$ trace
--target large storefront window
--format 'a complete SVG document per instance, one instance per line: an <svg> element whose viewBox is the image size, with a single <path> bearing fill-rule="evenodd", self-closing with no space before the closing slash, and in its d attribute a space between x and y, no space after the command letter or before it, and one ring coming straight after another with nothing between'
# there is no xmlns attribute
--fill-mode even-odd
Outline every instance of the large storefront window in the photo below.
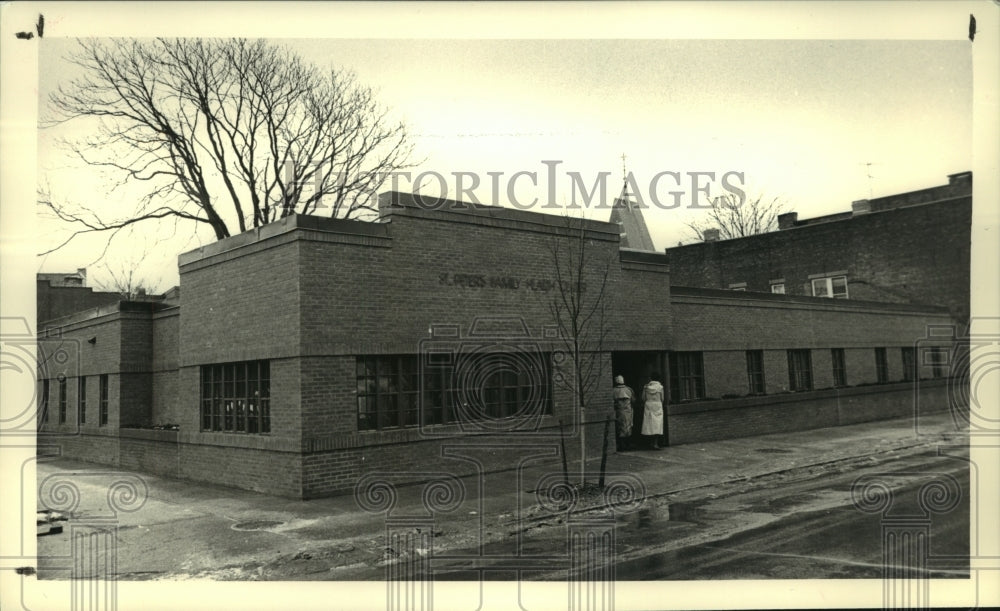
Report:
<svg viewBox="0 0 1000 611"><path fill-rule="evenodd" d="M524 362L544 364L541 371L516 369L503 366L502 360L494 361L487 355L482 355L482 366L463 369L472 373L465 384L457 377L454 365L431 363L421 372L418 356L408 355L393 356L357 356L357 384L358 430L375 430L419 426L420 421L422 389L423 425L453 423L461 418L478 419L501 419L511 417L529 407L537 407L537 401L543 401L542 413L551 413L551 377L549 369L550 355L535 355L539 359Z"/></svg>
<svg viewBox="0 0 1000 611"><path fill-rule="evenodd" d="M207 365L201 366L201 412L202 430L258 434L270 433L269 389L269 361L248 361L234 363Z"/></svg>

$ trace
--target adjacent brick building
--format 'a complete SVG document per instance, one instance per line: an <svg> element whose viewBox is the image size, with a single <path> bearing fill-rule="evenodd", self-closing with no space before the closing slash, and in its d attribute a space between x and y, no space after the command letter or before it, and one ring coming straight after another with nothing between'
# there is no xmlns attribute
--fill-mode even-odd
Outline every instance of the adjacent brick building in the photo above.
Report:
<svg viewBox="0 0 1000 611"><path fill-rule="evenodd" d="M471 472L474 465L453 459L445 449L456 444L521 441L559 446L561 424L565 425L567 450L573 456L585 436L590 452L598 453L610 407L611 376L620 373L637 389L652 374L662 375L669 392L665 434L670 444L884 418L912 412L915 387L923 405L945 406L947 367L936 363L948 338L927 338L927 328L950 328L952 318L944 308L672 287L666 255L622 248L620 225L392 193L382 196L380 223L293 216L179 256L181 287L177 303L117 303L48 322L39 339L39 449L57 447L62 455L149 472L305 499L346 492L365 474L414 464L424 471ZM563 324L569 311L554 305L572 293L598 321L582 338L582 357L575 359ZM596 382L584 388L582 418L569 385L578 362ZM499 453L485 453L476 469L512 468Z"/></svg>
<svg viewBox="0 0 1000 611"><path fill-rule="evenodd" d="M667 249L673 285L792 294L845 297L850 299L945 306L962 325L968 323L970 291L970 246L972 211L972 173L951 174L946 185L853 203L851 211L801 221L795 211L779 216L779 231L730 240L702 242Z"/></svg>

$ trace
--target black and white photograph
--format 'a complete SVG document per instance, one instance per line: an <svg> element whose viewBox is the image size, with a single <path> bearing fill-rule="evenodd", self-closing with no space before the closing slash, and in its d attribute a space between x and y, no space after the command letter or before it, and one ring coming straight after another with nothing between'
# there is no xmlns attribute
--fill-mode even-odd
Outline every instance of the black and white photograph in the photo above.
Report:
<svg viewBox="0 0 1000 611"><path fill-rule="evenodd" d="M1000 10L993 1L897 3L758 2L10 3L0 7L0 185L0 465L3 475L0 589L5 607L31 609L560 609L920 608L1000 605L997 511L1000 422L1000 126L997 118Z"/></svg>

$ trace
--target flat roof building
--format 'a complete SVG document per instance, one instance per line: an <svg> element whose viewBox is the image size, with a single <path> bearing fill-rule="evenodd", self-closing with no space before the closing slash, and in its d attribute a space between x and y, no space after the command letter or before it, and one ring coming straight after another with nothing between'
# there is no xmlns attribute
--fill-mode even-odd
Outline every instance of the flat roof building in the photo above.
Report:
<svg viewBox="0 0 1000 611"><path fill-rule="evenodd" d="M121 302L50 321L39 336L39 446L59 444L63 456L297 498L347 493L364 474L417 464L424 471L470 472L474 466L448 456L441 448L468 439L558 441L563 430L569 455L583 443L598 453L611 406L612 375L620 374L637 390L652 375L662 376L668 395L664 435L669 444L857 422L912 413L915 384L932 405L943 409L948 369L936 360L920 360L916 351L926 348L935 354L947 341L927 338L927 328L954 325L945 308L672 287L667 255L623 248L620 225L392 192L381 195L379 223L294 215L179 256L180 288L175 302ZM487 455L477 469L513 467Z"/></svg>

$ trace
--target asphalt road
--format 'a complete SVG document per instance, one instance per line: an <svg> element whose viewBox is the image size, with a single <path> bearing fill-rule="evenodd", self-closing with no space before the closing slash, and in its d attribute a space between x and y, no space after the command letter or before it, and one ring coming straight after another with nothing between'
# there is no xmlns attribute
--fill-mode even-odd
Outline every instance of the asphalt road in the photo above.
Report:
<svg viewBox="0 0 1000 611"><path fill-rule="evenodd" d="M969 536L969 474L967 461L926 452L884 461L840 464L720 487L699 489L673 498L650 500L636 513L620 519L615 531L615 577L616 581L734 579L882 579L885 556L893 566L915 570L921 576L931 578L965 578L968 574ZM569 568L531 570L532 565L569 567L560 557L569 557L564 525L546 524L526 529L520 542L512 540L449 554L450 558L435 558L435 580L516 580L508 570L468 570L464 564L490 568L490 557L498 558L498 568L506 563L526 567L519 579L533 580L596 579L593 563L582 573ZM877 481L891 490L890 504L882 511L864 512L853 503L851 487ZM906 530L927 532L927 560L904 556L912 546L900 536ZM554 557L549 563L537 559L547 554ZM929 502L942 512L926 511ZM524 556L523 561L510 561L511 556ZM462 560L466 553L474 562Z"/></svg>
<svg viewBox="0 0 1000 611"><path fill-rule="evenodd" d="M673 519L687 522L693 529L707 529L721 521L733 521L737 512L778 515L774 521L715 540L694 544L617 563L617 580L682 580L713 579L882 578L885 563L910 567L922 576L934 578L966 577L968 573L969 535L969 473L965 462L928 453L906 459L903 464L881 465L739 494L722 499L684 505L685 511ZM869 513L860 510L853 502L836 504L836 498L850 497L851 485L862 476L886 482L892 487L891 504L882 512ZM904 541L903 532L927 532L928 542L926 560L907 555L914 541ZM927 494L941 493L930 508ZM648 517L649 527L658 518ZM624 532L626 542L634 539ZM937 507L941 512L927 511Z"/></svg>

